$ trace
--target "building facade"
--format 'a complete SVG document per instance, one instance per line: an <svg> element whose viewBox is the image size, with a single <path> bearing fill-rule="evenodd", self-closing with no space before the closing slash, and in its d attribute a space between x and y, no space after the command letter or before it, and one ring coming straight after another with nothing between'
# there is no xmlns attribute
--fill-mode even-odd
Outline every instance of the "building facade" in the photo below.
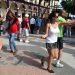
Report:
<svg viewBox="0 0 75 75"><path fill-rule="evenodd" d="M37 16L37 15L42 16L44 14L49 14L50 6L49 7L49 2L44 0L0 0L0 12L1 16L5 16L7 11L9 10L7 9L11 9L15 15L20 14L21 14L22 18L25 14L26 13L27 13L31 16L30 17L34 15Z"/></svg>
<svg viewBox="0 0 75 75"><path fill-rule="evenodd" d="M3 17L5 17L8 10L9 9L11 9L14 14L16 15L20 14L22 18L23 16L24 18L25 13L28 13L30 17L34 15L37 16L44 17L42 16L48 17L48 15L52 10L52 9L56 8L54 9L59 9L57 8L61 9L62 7L61 8L60 4L62 0L0 0L0 15ZM72 33L75 28L74 27L70 29L70 36Z"/></svg>

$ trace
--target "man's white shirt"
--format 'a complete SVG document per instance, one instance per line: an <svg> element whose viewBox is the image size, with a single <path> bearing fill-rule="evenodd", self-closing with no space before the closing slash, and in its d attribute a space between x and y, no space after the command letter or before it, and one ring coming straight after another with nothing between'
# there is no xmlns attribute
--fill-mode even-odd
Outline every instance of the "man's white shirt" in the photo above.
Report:
<svg viewBox="0 0 75 75"><path fill-rule="evenodd" d="M30 24L35 24L35 19L33 18L30 19Z"/></svg>

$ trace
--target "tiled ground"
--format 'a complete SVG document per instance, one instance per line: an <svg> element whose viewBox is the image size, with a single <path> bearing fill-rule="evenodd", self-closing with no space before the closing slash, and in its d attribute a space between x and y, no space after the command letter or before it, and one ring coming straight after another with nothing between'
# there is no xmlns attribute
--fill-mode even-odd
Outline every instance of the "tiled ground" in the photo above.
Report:
<svg viewBox="0 0 75 75"><path fill-rule="evenodd" d="M53 75L55 74L51 74L47 71L43 69L42 68L40 64L41 63L40 60L43 55L41 55L41 51L42 52L44 52L42 54L46 54L46 52L42 51L44 50L40 48L40 45L37 46L36 44L32 44L34 40L35 42L35 39L38 43L39 39L42 44L43 41L42 40L37 38L38 39L34 38L30 38L30 43L25 44L27 43L24 43L20 42L22 43L18 42L21 44L16 43L17 45L18 51L16 55L14 57L13 54L9 53L9 47L7 43L8 43L6 40L6 44L3 45L3 49L1 50L0 54L2 58L0 58L0 75Z"/></svg>

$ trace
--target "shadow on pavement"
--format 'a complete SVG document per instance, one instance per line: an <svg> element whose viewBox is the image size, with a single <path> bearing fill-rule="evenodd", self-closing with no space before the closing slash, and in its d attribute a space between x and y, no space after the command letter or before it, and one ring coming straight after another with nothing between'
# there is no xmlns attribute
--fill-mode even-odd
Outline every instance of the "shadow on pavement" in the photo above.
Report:
<svg viewBox="0 0 75 75"><path fill-rule="evenodd" d="M69 45L73 47L75 47L75 42L71 42L66 44Z"/></svg>
<svg viewBox="0 0 75 75"><path fill-rule="evenodd" d="M66 48L62 50L65 52L71 54L75 57L75 50L69 49L70 48Z"/></svg>
<svg viewBox="0 0 75 75"><path fill-rule="evenodd" d="M24 54L33 58L37 59L41 59L43 56L38 54L34 52L23 51Z"/></svg>
<svg viewBox="0 0 75 75"><path fill-rule="evenodd" d="M66 42L66 44L71 46L74 47L75 47L75 42L71 41L70 42L68 41L64 41L65 44Z"/></svg>
<svg viewBox="0 0 75 75"><path fill-rule="evenodd" d="M69 40L71 39L65 40L64 38L63 42L67 44L68 45L69 45L73 47L75 47L75 40Z"/></svg>
<svg viewBox="0 0 75 75"><path fill-rule="evenodd" d="M22 55L18 55L14 56L19 60L15 65L17 65L21 63L22 62L25 64L32 66L37 67L41 69L42 69L41 65L41 61L39 59L43 58L41 57L43 56L40 56L33 52L24 51L24 55L20 56Z"/></svg>

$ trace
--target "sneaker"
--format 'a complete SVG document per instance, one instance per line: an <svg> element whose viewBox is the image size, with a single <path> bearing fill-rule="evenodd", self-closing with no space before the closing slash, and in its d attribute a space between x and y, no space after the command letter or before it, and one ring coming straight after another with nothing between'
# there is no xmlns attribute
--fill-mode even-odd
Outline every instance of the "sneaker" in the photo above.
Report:
<svg viewBox="0 0 75 75"><path fill-rule="evenodd" d="M29 43L29 40L26 40L25 43Z"/></svg>
<svg viewBox="0 0 75 75"><path fill-rule="evenodd" d="M64 65L60 63L55 65L57 66L56 67L60 68L64 67Z"/></svg>
<svg viewBox="0 0 75 75"><path fill-rule="evenodd" d="M20 39L20 43L21 42L24 40Z"/></svg>

